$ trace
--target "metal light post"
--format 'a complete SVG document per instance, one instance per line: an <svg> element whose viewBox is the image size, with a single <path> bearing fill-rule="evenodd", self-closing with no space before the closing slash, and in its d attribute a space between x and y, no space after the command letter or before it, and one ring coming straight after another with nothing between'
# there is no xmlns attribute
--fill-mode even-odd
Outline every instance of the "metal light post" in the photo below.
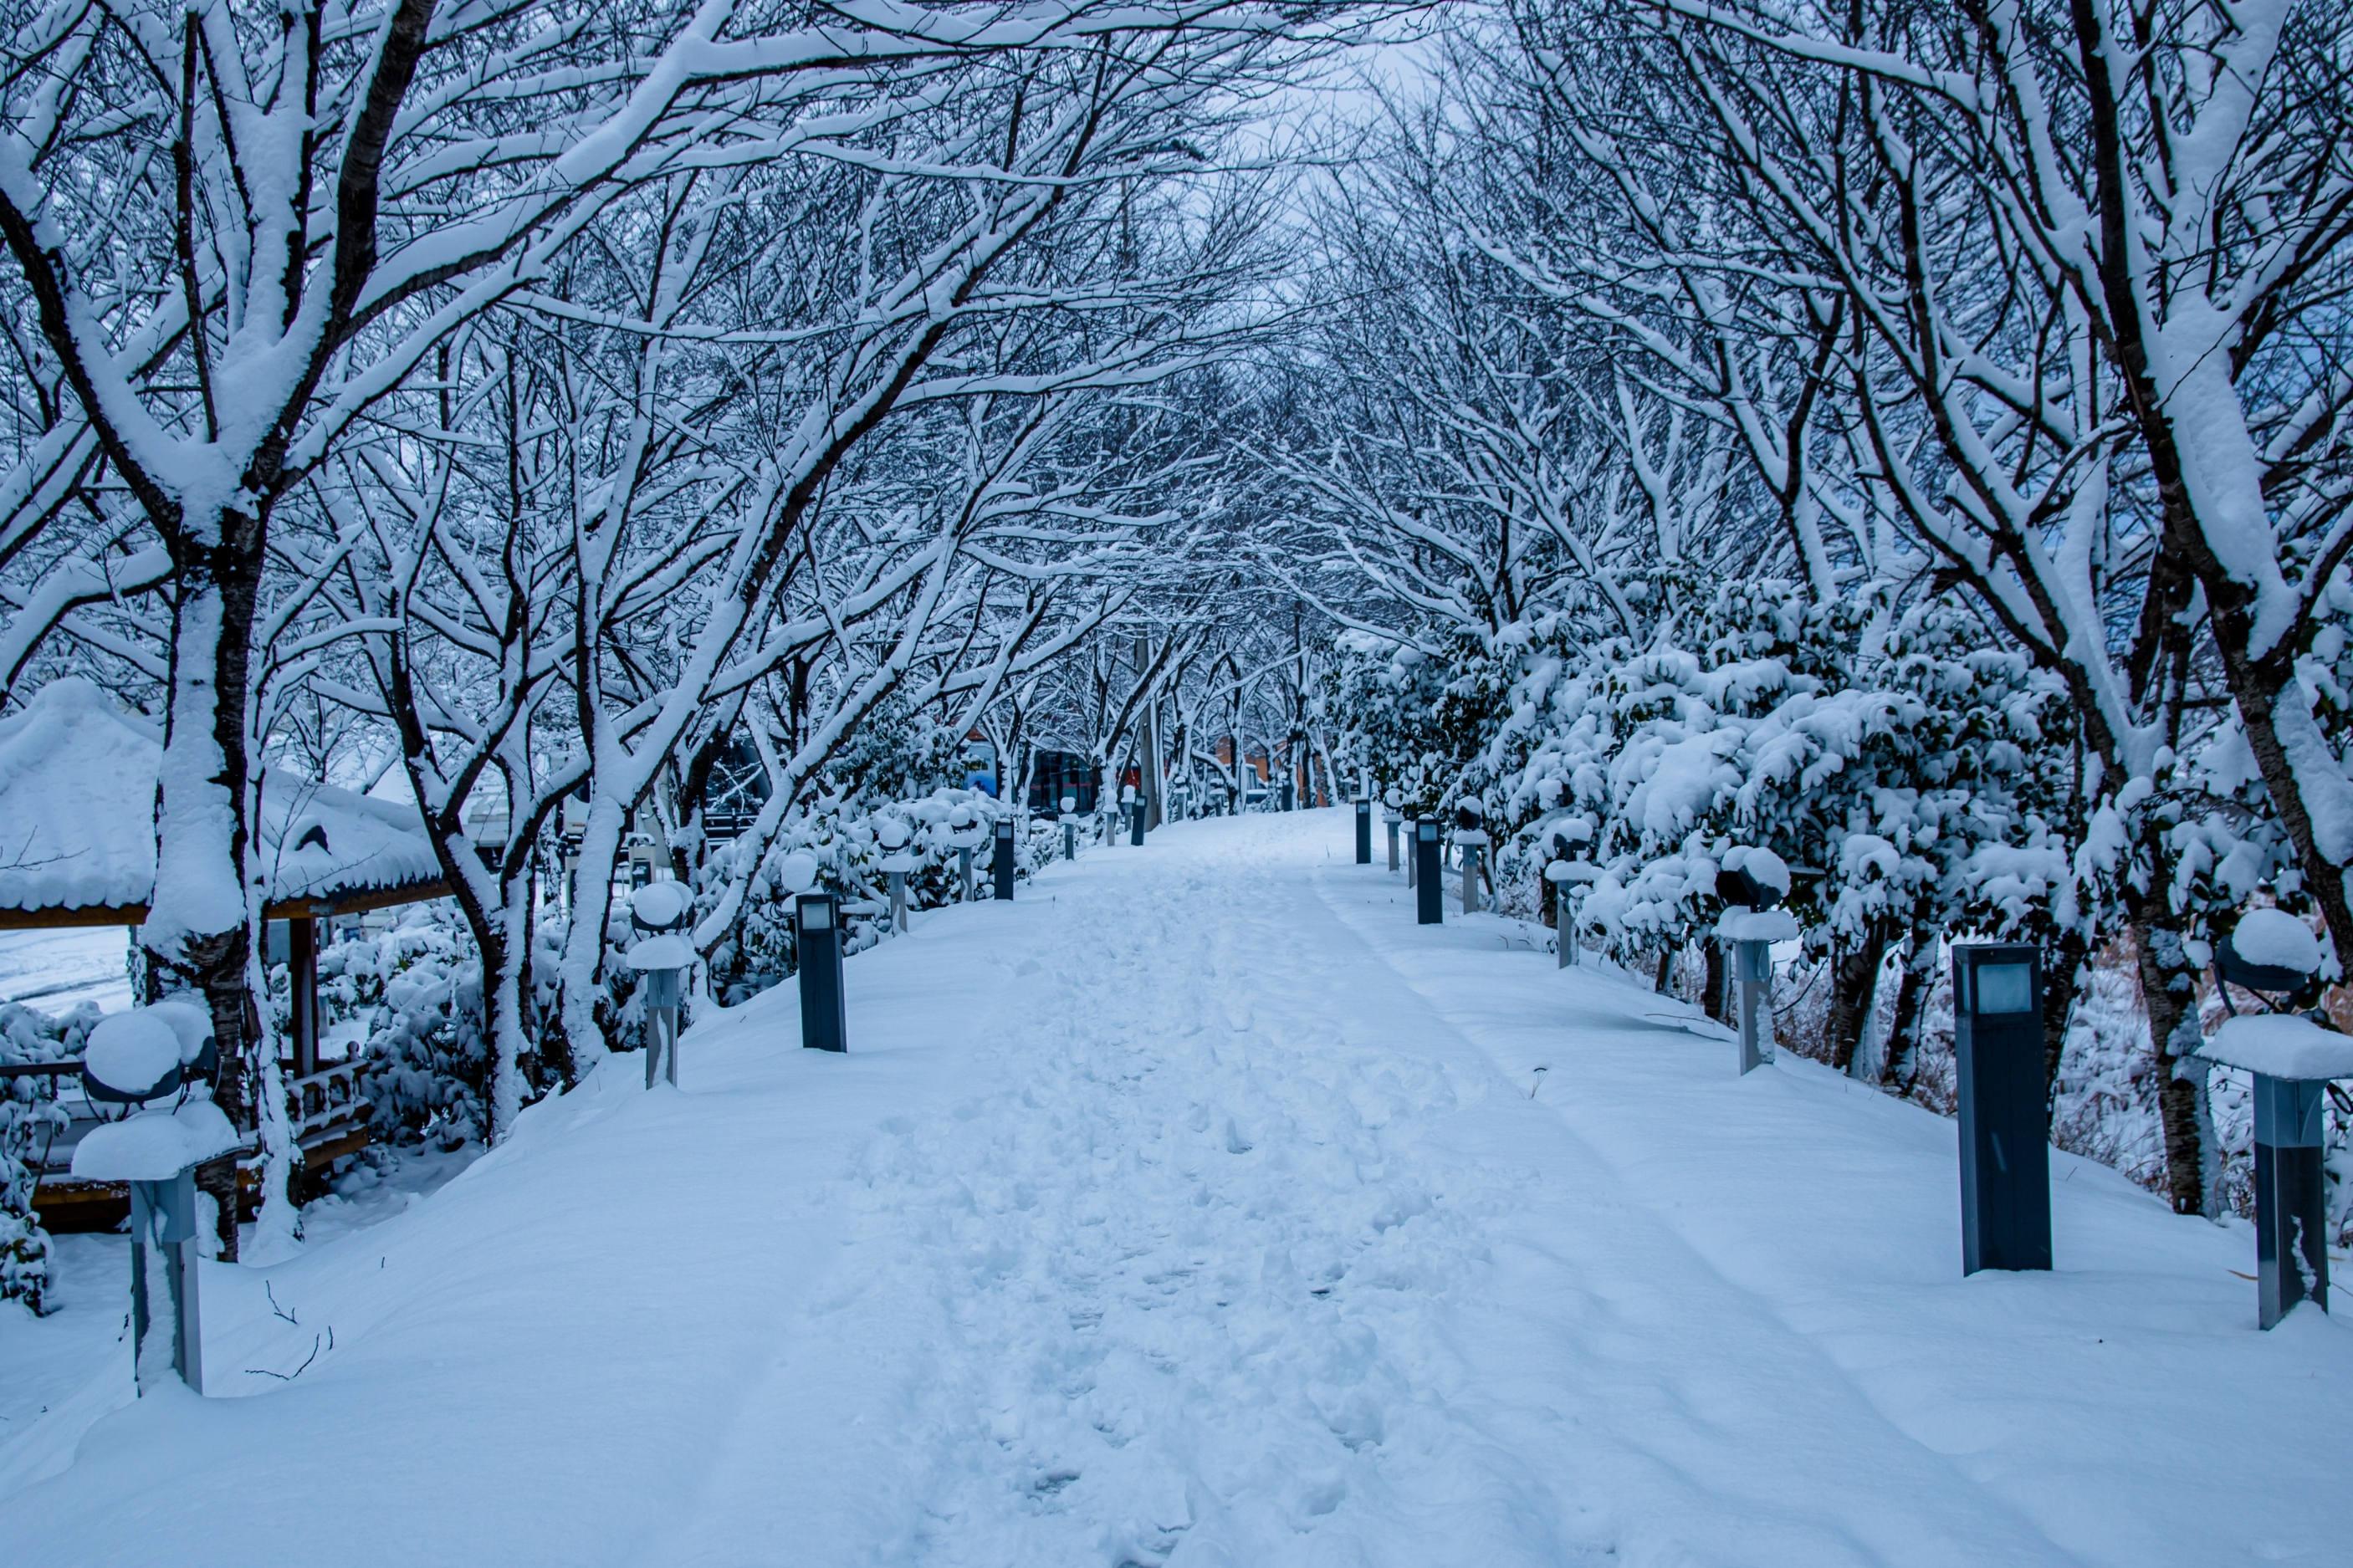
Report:
<svg viewBox="0 0 2353 1568"><path fill-rule="evenodd" d="M2324 1163L2323 1114L2327 1078L2286 1078L2254 1072L2254 1151L2260 1327L2270 1330L2299 1301L2309 1299L2327 1310L2327 1183ZM2353 1061L2335 1062L2331 1077L2353 1075ZM2353 1047L2353 1041L2337 1035L2340 1049ZM2296 1019L2317 1034L2326 1034L2306 1019Z"/></svg>
<svg viewBox="0 0 2353 1568"><path fill-rule="evenodd" d="M1398 829L1402 819L1398 791L1391 789L1383 801L1382 819L1386 827L1388 847L1388 868L1392 875L1398 870L1400 862Z"/></svg>
<svg viewBox="0 0 2353 1568"><path fill-rule="evenodd" d="M1556 967L1565 968L1579 963L1580 952L1576 932L1576 900L1599 871L1589 864L1556 858L1546 866L1544 878L1552 886L1556 937Z"/></svg>
<svg viewBox="0 0 2353 1568"><path fill-rule="evenodd" d="M1729 951L1736 1000L1736 1067L1742 1076L1774 1058L1767 1028L1771 972L1771 942L1796 939L1801 932L1791 914L1773 908L1788 890L1788 872L1778 858L1763 851L1737 849L1727 855L1715 884L1718 897L1728 907L1718 926L1718 939Z"/></svg>
<svg viewBox="0 0 2353 1568"><path fill-rule="evenodd" d="M241 1141L201 1084L217 1068L210 1020L204 1008L167 1001L104 1018L90 1031L83 1061L83 1082L90 1099L142 1108L90 1131L75 1150L70 1173L81 1180L127 1183L131 1200L132 1320L136 1389L142 1395L174 1374L200 1395L204 1391L194 1173L196 1167L235 1151ZM185 1077L195 1094L172 1110L144 1102L180 1094ZM151 1331L167 1315L172 1327L168 1345Z"/></svg>
<svg viewBox="0 0 2353 1568"><path fill-rule="evenodd" d="M895 816L884 816L876 826L878 843L888 852L880 866L885 871L894 934L905 934L910 928L905 882L908 874L918 868L919 861L904 850L912 836L906 824Z"/></svg>
<svg viewBox="0 0 2353 1568"><path fill-rule="evenodd" d="M1462 882L1462 910L1465 915L1480 911L1479 877L1482 851L1490 840L1482 828L1483 812L1476 802L1465 802L1458 807L1454 841L1460 851Z"/></svg>
<svg viewBox="0 0 2353 1568"><path fill-rule="evenodd" d="M1078 800L1074 795L1063 795L1059 801L1066 861L1073 861L1075 858L1076 826L1075 813Z"/></svg>
<svg viewBox="0 0 2353 1568"><path fill-rule="evenodd" d="M797 949L804 1048L846 1053L846 1005L839 925L839 900L830 892L800 893L796 901Z"/></svg>
<svg viewBox="0 0 2353 1568"><path fill-rule="evenodd" d="M1016 853L1015 824L1009 816L997 821L994 830L994 898L998 900L1011 900L1014 896L1014 879Z"/></svg>
<svg viewBox="0 0 2353 1568"><path fill-rule="evenodd" d="M1355 841L1355 864L1363 865L1371 864L1371 848L1372 803L1368 797L1361 796L1355 803L1356 827Z"/></svg>
<svg viewBox="0 0 2353 1568"><path fill-rule="evenodd" d="M979 831L976 815L968 804L958 804L951 808L947 819L951 842L956 847L958 858L958 901L971 902L974 895L973 857Z"/></svg>
<svg viewBox="0 0 2353 1568"><path fill-rule="evenodd" d="M1414 858L1416 868L1417 923L1425 925L1442 923L1442 881L1439 867L1440 850L1440 824L1434 816L1418 819L1413 826Z"/></svg>
<svg viewBox="0 0 2353 1568"><path fill-rule="evenodd" d="M2024 944L1957 944L1952 949L1956 1041L1958 1062L1959 1141L1965 1276L1983 1269L2048 1270L2052 1267L2046 1078L2039 948Z"/></svg>
<svg viewBox="0 0 2353 1568"><path fill-rule="evenodd" d="M645 1012L646 1083L650 1089L659 1076L674 1088L678 1081L677 1043L683 977L697 955L682 931L691 910L691 899L682 883L661 880L637 889L630 900L631 924L642 936L623 956L623 963L641 973L640 987Z"/></svg>
<svg viewBox="0 0 2353 1568"><path fill-rule="evenodd" d="M1145 803L1138 797L1134 786L1123 786L1121 800L1124 812L1128 819L1131 847L1142 847L1145 842Z"/></svg>
<svg viewBox="0 0 2353 1568"><path fill-rule="evenodd" d="M2353 1038L2321 1025L2319 1014L2278 1013L2229 1017L2199 1053L2200 1058L2249 1071L2253 1077L2259 1326L2268 1331L2305 1300L2328 1310L2327 1175L2325 1164L2325 1107L2329 1081L2353 1078ZM2282 910L2250 910L2215 951L2225 1007L2231 984L2254 992L2285 993L2291 1005L2317 1005L2323 952L2307 925Z"/></svg>

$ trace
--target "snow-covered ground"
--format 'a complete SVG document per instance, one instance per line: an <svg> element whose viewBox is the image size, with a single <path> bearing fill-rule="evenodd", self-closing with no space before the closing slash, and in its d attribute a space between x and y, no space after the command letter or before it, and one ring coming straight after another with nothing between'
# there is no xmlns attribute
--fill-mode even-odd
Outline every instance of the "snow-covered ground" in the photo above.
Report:
<svg viewBox="0 0 2353 1568"><path fill-rule="evenodd" d="M0 1002L24 1003L50 1015L62 1014L83 1001L94 1002L108 1013L130 1006L131 995L128 966L129 934L123 927L89 927L55 930L0 931Z"/></svg>
<svg viewBox="0 0 2353 1568"><path fill-rule="evenodd" d="M2250 1230L2179 1218L2105 1167L2054 1155L2056 1273L1960 1279L1954 1126L1799 1061L1735 1079L1731 1047L1676 1005L1605 970L1556 971L1520 926L1487 916L1418 929L1400 880L1347 862L1348 818L1324 812L1177 826L1047 872L1015 903L944 910L849 964L851 1055L800 1051L794 990L776 990L690 1033L680 1091L638 1088L634 1062L524 1117L513 1140L427 1198L266 1268L206 1268L211 1391L129 1403L126 1352L0 1435L0 1508L10 1564L498 1562L656 1564L2214 1563L2353 1561L2335 1488L2353 1457L2353 1338L2314 1310L2256 1331ZM0 1335L0 1380L40 1377L41 1334L75 1318L116 1332L121 1303L77 1288L58 1318Z"/></svg>

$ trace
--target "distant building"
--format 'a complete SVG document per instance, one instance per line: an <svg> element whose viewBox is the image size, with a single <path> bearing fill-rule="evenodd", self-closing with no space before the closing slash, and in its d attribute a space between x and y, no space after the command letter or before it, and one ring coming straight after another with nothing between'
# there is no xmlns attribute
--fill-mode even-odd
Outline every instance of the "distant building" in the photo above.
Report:
<svg viewBox="0 0 2353 1568"><path fill-rule="evenodd" d="M1088 814L1095 810L1099 786L1097 771L1090 759L1080 753L1060 751L1041 751L1034 757L1027 801L1031 811L1059 812L1060 799L1066 795L1076 796L1076 811Z"/></svg>

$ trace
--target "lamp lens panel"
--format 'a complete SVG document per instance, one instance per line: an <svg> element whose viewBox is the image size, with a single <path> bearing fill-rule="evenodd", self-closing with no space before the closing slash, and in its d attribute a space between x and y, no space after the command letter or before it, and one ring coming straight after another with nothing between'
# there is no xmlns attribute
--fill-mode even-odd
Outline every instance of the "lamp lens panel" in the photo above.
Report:
<svg viewBox="0 0 2353 1568"><path fill-rule="evenodd" d="M2015 1015L2031 1011L2031 965L2025 963L2009 963L1979 965L1975 969L1977 1012L1979 1016Z"/></svg>

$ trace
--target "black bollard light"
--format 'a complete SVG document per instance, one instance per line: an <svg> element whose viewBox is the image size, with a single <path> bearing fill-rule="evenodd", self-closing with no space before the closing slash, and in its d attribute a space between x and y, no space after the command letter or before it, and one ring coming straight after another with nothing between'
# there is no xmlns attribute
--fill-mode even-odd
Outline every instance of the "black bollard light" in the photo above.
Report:
<svg viewBox="0 0 2353 1568"><path fill-rule="evenodd" d="M2047 1270L2052 1267L2046 1083L2039 949L2024 944L1965 944L1952 948L1959 1097L1959 1157L1962 1194L1964 1274L1986 1269Z"/></svg>
<svg viewBox="0 0 2353 1568"><path fill-rule="evenodd" d="M797 953L804 1047L837 1052L846 1052L846 1005L843 983L839 899L830 893L803 893L797 900Z"/></svg>
<svg viewBox="0 0 2353 1568"><path fill-rule="evenodd" d="M2312 1300L2326 1311L2329 1294L2323 1124L2326 1082L2254 1074L2254 1180L2257 1196L2257 1241L2260 1327L2270 1330L2300 1300Z"/></svg>
<svg viewBox="0 0 2353 1568"><path fill-rule="evenodd" d="M1359 797L1355 803L1356 816L1355 861L1360 865L1370 865L1372 857L1372 803L1369 798Z"/></svg>
<svg viewBox="0 0 2353 1568"><path fill-rule="evenodd" d="M1145 844L1145 803L1140 799L1130 804L1131 847L1141 847Z"/></svg>
<svg viewBox="0 0 2353 1568"><path fill-rule="evenodd" d="M1011 900L1014 895L1015 847L1015 825L1010 818L999 820L994 826L994 898L999 900Z"/></svg>
<svg viewBox="0 0 2353 1568"><path fill-rule="evenodd" d="M1443 888L1440 868L1440 845L1439 822L1434 818L1421 818L1413 824L1413 849L1415 858L1418 924L1441 924Z"/></svg>
<svg viewBox="0 0 2353 1568"><path fill-rule="evenodd" d="M1060 797L1060 812L1063 835L1066 861L1075 860L1076 813L1077 800L1074 795L1066 794Z"/></svg>

